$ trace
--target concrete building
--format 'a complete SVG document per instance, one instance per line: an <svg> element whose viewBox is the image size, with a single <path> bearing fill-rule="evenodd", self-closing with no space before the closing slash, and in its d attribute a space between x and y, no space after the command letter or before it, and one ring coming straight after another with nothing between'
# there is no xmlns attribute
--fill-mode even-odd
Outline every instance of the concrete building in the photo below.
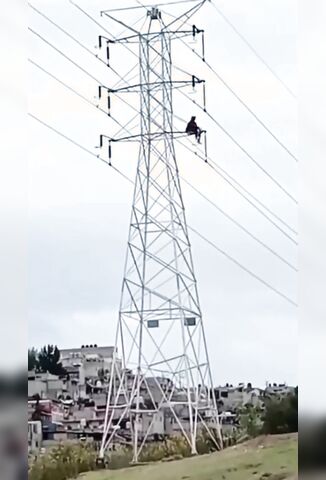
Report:
<svg viewBox="0 0 326 480"><path fill-rule="evenodd" d="M235 387L232 385L226 385L222 387L218 387L214 389L217 402L218 406L220 412L227 412L225 411L233 412L242 407L247 405L251 405L255 407L259 407L263 405L262 397L264 391L258 388L254 388L249 384L246 386L242 383Z"/></svg>
<svg viewBox="0 0 326 480"><path fill-rule="evenodd" d="M295 387L288 386L288 385L284 383L282 384L272 383L274 384L268 383L267 382L264 394L265 397L275 397L282 398L291 394L295 394Z"/></svg>
<svg viewBox="0 0 326 480"><path fill-rule="evenodd" d="M41 421L29 421L28 424L28 453L35 453L35 454L41 449L42 445L43 436L42 431L42 425Z"/></svg>
<svg viewBox="0 0 326 480"><path fill-rule="evenodd" d="M109 364L111 364L114 352L114 346L104 346L100 347L96 344L92 345L83 345L79 348L61 349L61 356L60 360L65 368L68 366L80 366L84 358L95 356L95 358L101 358Z"/></svg>
<svg viewBox="0 0 326 480"><path fill-rule="evenodd" d="M64 393L64 383L62 379L55 375L51 375L50 373L36 373L33 371L28 373L28 397L30 398L38 394L42 398L57 398Z"/></svg>

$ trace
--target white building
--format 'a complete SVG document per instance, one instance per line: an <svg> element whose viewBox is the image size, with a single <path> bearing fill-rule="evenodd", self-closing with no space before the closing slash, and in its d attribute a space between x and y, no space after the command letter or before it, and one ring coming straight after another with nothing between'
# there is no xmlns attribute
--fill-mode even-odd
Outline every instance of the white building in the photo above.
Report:
<svg viewBox="0 0 326 480"><path fill-rule="evenodd" d="M36 453L41 449L42 445L42 425L40 421L29 421L28 424L28 453L36 452L34 453Z"/></svg>
<svg viewBox="0 0 326 480"><path fill-rule="evenodd" d="M71 366L77 366L81 365L84 359L89 356L96 356L109 364L111 364L113 358L114 350L114 346L104 346L100 347L96 344L92 345L83 345L79 348L61 349L61 356L60 360L64 367Z"/></svg>
<svg viewBox="0 0 326 480"><path fill-rule="evenodd" d="M261 406L263 402L262 403L263 390L257 388L253 388L250 384L246 386L242 383L237 386L229 385L224 386L215 388L215 394L218 405L220 411L234 411L238 409L247 405L251 405L257 407Z"/></svg>
<svg viewBox="0 0 326 480"><path fill-rule="evenodd" d="M295 393L295 387L288 386L287 384L283 383L284 384L280 384L272 383L274 384L267 383L266 385L265 392L265 396L275 396L281 398Z"/></svg>
<svg viewBox="0 0 326 480"><path fill-rule="evenodd" d="M32 397L38 394L42 398L52 398L54 399L63 394L65 389L64 385L64 381L57 376L49 373L42 373L28 372L28 397Z"/></svg>

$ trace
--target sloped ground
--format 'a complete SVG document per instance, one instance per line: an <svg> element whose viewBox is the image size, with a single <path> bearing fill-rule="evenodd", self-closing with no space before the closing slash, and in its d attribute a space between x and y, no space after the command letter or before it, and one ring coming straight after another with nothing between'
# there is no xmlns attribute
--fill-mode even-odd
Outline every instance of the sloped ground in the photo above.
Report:
<svg viewBox="0 0 326 480"><path fill-rule="evenodd" d="M281 436L274 436L260 437L240 445L227 449L222 452L170 462L162 462L120 470L95 472L81 475L79 479L86 480L294 480L298 479L297 470L297 435L283 435Z"/></svg>

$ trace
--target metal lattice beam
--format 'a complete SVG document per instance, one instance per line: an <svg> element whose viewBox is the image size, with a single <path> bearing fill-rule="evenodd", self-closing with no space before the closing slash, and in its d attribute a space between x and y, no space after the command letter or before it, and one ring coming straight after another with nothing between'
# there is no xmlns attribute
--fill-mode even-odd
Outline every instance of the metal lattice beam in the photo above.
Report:
<svg viewBox="0 0 326 480"><path fill-rule="evenodd" d="M150 437L158 414L170 417L184 436L193 454L197 452L196 441L201 430L206 429L219 448L221 444L221 437L197 286L174 145L173 114L173 88L177 86L172 79L171 44L177 33L165 26L158 11L148 13L147 35L136 34L139 44L139 81L136 85L140 101L140 134L135 136L139 142L139 155L133 200L126 260L116 338L116 346L111 371L100 457L114 441L117 432L127 418L133 449L133 461L138 463L143 446ZM151 421L141 430L145 416L152 415Z"/></svg>

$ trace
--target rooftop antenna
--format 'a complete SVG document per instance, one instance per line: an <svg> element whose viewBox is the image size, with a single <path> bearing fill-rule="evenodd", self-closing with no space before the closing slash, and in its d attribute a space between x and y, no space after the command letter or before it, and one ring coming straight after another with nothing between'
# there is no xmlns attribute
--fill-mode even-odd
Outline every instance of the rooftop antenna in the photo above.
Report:
<svg viewBox="0 0 326 480"><path fill-rule="evenodd" d="M125 141L136 142L139 146L139 153L133 200L127 251L114 353L107 396L107 403L100 454L101 460L114 441L118 427L128 424L133 451L133 463L139 462L143 447L153 434L154 423L158 416L169 418L186 440L193 455L197 453L197 439L202 430L208 432L217 449L222 448L221 434L210 366L187 225L173 138L186 133L174 131L172 91L182 83L194 86L203 81L194 76L188 79L176 81L172 79L171 49L173 41L179 35L192 37L204 31L197 29L185 29L180 15L181 27L176 28L176 20L167 25L162 20L163 15L157 5L146 9L148 25L144 34L131 28L128 37L115 39L111 46L126 42L138 42L139 52L139 83L114 90L101 86L100 95L104 87L110 95L109 107L112 111L112 98L116 92L138 92L140 101L140 133L117 138L101 135L100 143L108 142L110 161L112 155L111 148L114 142ZM201 1L185 13L186 19L190 18L204 2ZM162 388L159 377L170 378L169 388ZM111 13L103 12L108 17L115 20ZM146 415L152 419L145 424ZM151 376L151 385L146 381ZM124 431L120 427L119 436Z"/></svg>

